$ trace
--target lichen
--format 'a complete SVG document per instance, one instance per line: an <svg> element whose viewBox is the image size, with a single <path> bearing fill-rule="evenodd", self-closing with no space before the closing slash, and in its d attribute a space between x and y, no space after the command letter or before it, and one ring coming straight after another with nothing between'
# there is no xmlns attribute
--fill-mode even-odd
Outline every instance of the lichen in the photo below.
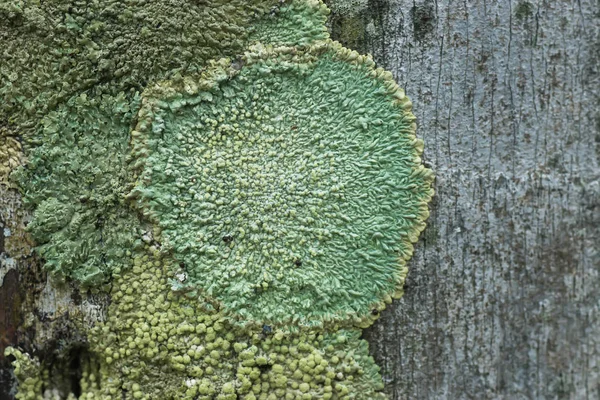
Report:
<svg viewBox="0 0 600 400"><path fill-rule="evenodd" d="M319 41L328 39L329 35L325 24L330 10L320 1L316 0L293 0L287 3L281 3L280 7L275 8L252 25L251 32L249 39L250 43L258 42L281 46L307 45Z"/></svg>
<svg viewBox="0 0 600 400"><path fill-rule="evenodd" d="M73 98L45 116L35 132L27 137L29 151L29 163L14 175L23 190L25 203L35 209L33 219L28 228L37 244L36 250L44 258L46 270L74 279L87 285L104 282L109 276L114 266L122 264L135 243L140 225L135 214L124 201L128 187L127 158L130 124L139 103L135 98L129 99L123 94L115 96L89 97L84 93Z"/></svg>
<svg viewBox="0 0 600 400"><path fill-rule="evenodd" d="M14 357L13 365L14 367L14 373L19 382L19 390L15 397L18 400L43 400L43 387L44 383L48 378L48 371L40 363L38 359L20 351L12 347L7 347L4 352L5 357Z"/></svg>
<svg viewBox="0 0 600 400"><path fill-rule="evenodd" d="M22 165L23 161L23 157L22 146L18 137L12 130L5 126L0 126L0 185L12 186L9 177L12 172Z"/></svg>
<svg viewBox="0 0 600 400"><path fill-rule="evenodd" d="M26 204L36 209L30 230L38 245L35 250L44 258L48 270L89 285L105 282L116 264L123 263L123 256L132 245L140 225L135 214L124 203L123 195L128 189L127 155L130 128L139 105L137 92L117 90L143 87L147 81L181 74L174 64L183 62L174 57L170 64L160 58L140 57L132 61L127 52L119 62L111 59L119 56L110 52L110 63L122 64L123 75L111 70L109 78L80 93L65 100L44 113L37 125L27 126L25 137L29 159L28 167L15 175L23 191ZM206 49L198 43L199 28L188 38L179 38L181 46L193 46L194 64L186 66L185 72L199 71L208 61L208 57L234 52L249 35L234 26L238 20L247 25L251 17L241 15L252 3L230 10L236 3L231 1L229 6L207 6L202 15L206 19L189 21L191 27L210 25L201 35L214 46ZM323 3L296 1L282 5L279 13L287 23L278 24L272 19L258 23L255 35L271 33L273 27L283 29L273 40L291 40L293 45L302 38L314 34L313 41L325 37L324 19L327 10ZM66 21L71 14L79 12L87 16L85 20L102 15L104 19L96 20L95 37L107 39L103 32L114 24L110 3L102 13L94 12L94 8L79 11L63 7L20 2L10 9L23 10L23 15L13 12L9 16L9 24L27 24L31 16L48 6ZM167 22L160 30L166 34L174 29L172 18L181 12L179 2L166 15L158 15L160 7L152 2L144 6L143 22L148 24L154 19ZM142 54L154 52L163 57L166 49L156 44L158 32L153 32L140 42L131 43L128 35L116 40L126 47L132 46ZM0 90L17 90L30 79L38 79L23 66L21 75L14 83L8 78ZM222 15L227 10L229 18L219 26L224 29L212 38L212 15ZM57 226L55 210L70 210L69 218ZM0 30L0 34L9 36L8 44L19 48L21 38ZM6 152L12 157L6 164L14 165L18 160L10 147ZM90 73L84 68L87 64L77 62L80 68L68 73ZM140 13L140 5L135 2L130 5L132 14ZM57 55L44 47L43 58ZM56 94L50 86L39 86L40 93L47 89ZM69 93L81 91L74 86L68 85ZM37 96L30 93L21 97L31 100ZM181 23L185 27L190 16L186 14ZM261 3L261 14L270 2ZM199 9L191 7L190 14L200 13ZM99 47L98 51L112 47L106 44ZM82 30L93 28L81 22ZM13 143L20 144L8 135L4 135ZM45 80L39 85L51 85L50 81ZM235 43L223 38L236 37ZM131 28L120 27L116 30L126 31ZM169 43L171 36L167 35L164 43ZM59 39L62 30L57 27ZM306 20L306 24L293 24ZM13 117L19 114L13 109Z"/></svg>
<svg viewBox="0 0 600 400"><path fill-rule="evenodd" d="M11 127L0 125L0 286L2 286L3 274L16 266L16 260L29 255L32 245L31 237L26 233L25 225L29 222L27 212L23 209L21 199L14 181L10 179L11 173L21 167L24 162L23 148L19 134Z"/></svg>
<svg viewBox="0 0 600 400"><path fill-rule="evenodd" d="M146 91L133 138L135 156L142 171L131 197L138 197L141 211L154 219L162 229L161 240L165 249L172 250L188 275L190 285L226 309L243 323L317 326L323 321L354 322L365 326L391 296L400 295L406 272L405 262L411 257L414 243L425 226L432 189L432 173L421 165L422 141L416 138L411 104L388 72L373 67L373 61L332 42L323 42L306 49L257 47L244 55L242 69L227 66L228 60L219 61L198 79L165 82Z"/></svg>
<svg viewBox="0 0 600 400"><path fill-rule="evenodd" d="M375 68L372 60L329 40L325 27L326 7L317 0L143 1L0 0L0 38L3 61L0 65L0 138L8 140L0 156L1 176L11 175L34 214L28 228L48 271L110 293L107 319L92 328L76 326L86 338L77 343L89 346L81 360L80 394L65 394L68 399L367 399L383 399L381 378L358 328L369 325L392 297L401 294L408 258L428 216L427 203L432 195L432 173L421 165L422 141L416 138L411 104L387 72ZM11 347L21 398L38 399L55 389L60 378L56 360L34 352L39 360ZM21 140L28 160L26 166L14 172L15 165L22 164Z"/></svg>
<svg viewBox="0 0 600 400"><path fill-rule="evenodd" d="M7 118L31 122L35 115L43 115L61 102L91 87L98 94L107 93L115 95L121 91L133 88L139 90L152 80L196 72L202 69L208 59L235 54L243 50L250 23L276 4L276 0L221 0L201 1L174 0L167 3L161 0L119 0L74 2L70 0L52 0L43 2L34 0L0 0L0 37L2 61L0 65L0 95L4 99L0 105L0 121Z"/></svg>
<svg viewBox="0 0 600 400"><path fill-rule="evenodd" d="M165 258L157 248L147 245L145 250L136 253L133 268L127 270L114 281L107 321L95 327L90 336L90 352L95 355L90 365L95 365L82 379L82 398L107 399L226 399L383 399L381 379L377 367L368 353L366 342L359 339L360 332L348 330L333 332L318 330L305 330L291 334L266 326L246 329L230 325L221 312L198 309L196 297L171 291L171 281L179 279L169 258Z"/></svg>

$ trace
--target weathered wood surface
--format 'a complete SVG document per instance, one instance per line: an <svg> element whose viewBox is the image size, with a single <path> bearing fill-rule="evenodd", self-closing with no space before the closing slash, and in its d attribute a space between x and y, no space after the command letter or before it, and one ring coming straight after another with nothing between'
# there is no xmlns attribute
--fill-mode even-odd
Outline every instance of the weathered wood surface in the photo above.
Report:
<svg viewBox="0 0 600 400"><path fill-rule="evenodd" d="M333 15L333 34L353 47L372 53L380 65L392 71L413 102L419 121L418 134L426 140L425 159L437 173L436 193L429 225L416 249L404 298L394 303L364 335L370 342L391 399L600 399L600 170L598 164L600 149L600 5L597 1L371 0L367 9L352 17ZM66 285L56 286L41 273L33 257L13 257L23 249L6 250L5 242L13 246L19 241L3 237L17 234L27 216L21 215L18 195L0 185L3 202L0 239L3 284L0 288L0 347L17 343L26 348L47 338L50 349L70 319L69 306L80 310L76 317L90 315L90 321L101 317L102 299L83 299ZM0 399L10 399L6 362L1 362ZM35 310L35 315L21 315L20 310ZM344 29L352 25L351 35ZM11 266L19 261L18 271Z"/></svg>
<svg viewBox="0 0 600 400"><path fill-rule="evenodd" d="M596 1L522 1L375 0L361 17L367 33L356 41L384 67L392 71L413 102L419 125L418 133L425 141L425 159L436 172L436 194L430 220L412 261L405 296L384 312L380 320L366 333L392 399L600 399L600 171L598 167L600 134L600 4Z"/></svg>

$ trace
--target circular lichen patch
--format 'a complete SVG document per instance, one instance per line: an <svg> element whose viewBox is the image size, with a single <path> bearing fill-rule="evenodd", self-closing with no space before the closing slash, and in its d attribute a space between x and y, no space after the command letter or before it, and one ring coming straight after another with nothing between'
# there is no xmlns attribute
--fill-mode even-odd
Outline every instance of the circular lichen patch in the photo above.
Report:
<svg viewBox="0 0 600 400"><path fill-rule="evenodd" d="M400 292L406 272L405 263L428 215L427 204L432 195L432 173L421 165L422 142L414 137L415 126L410 103L385 70L374 69L372 60L328 41L301 51L296 48L255 48L244 56L243 67L220 60L198 78L166 82L146 91L137 127L132 133L135 157L141 173L132 196L138 198L143 211L154 219L161 227L163 248L171 249L184 270L184 283L246 323L319 325L324 321L367 323L390 297Z"/></svg>

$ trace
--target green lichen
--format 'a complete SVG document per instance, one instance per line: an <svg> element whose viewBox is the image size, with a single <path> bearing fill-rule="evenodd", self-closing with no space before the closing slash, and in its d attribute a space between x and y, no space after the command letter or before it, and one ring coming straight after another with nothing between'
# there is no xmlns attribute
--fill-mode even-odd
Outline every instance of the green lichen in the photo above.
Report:
<svg viewBox="0 0 600 400"><path fill-rule="evenodd" d="M148 246L135 252L132 268L126 268L114 281L106 321L97 325L88 336L89 344L82 362L79 399L157 399L234 400L385 399L379 369L369 355L367 342L360 339L360 330L324 331L320 329L304 329L295 333L284 332L269 326L245 328L230 324L221 312L199 309L196 297L172 291L172 282L181 279L169 258L165 258L155 246ZM52 381L44 364L11 347L6 354L16 356L15 364L20 397L24 399L42 399L42 389L52 387ZM71 393L69 399L77 398Z"/></svg>
<svg viewBox="0 0 600 400"><path fill-rule="evenodd" d="M115 266L123 263L128 251L132 249L139 225L136 214L125 203L125 194L130 187L126 164L128 148L130 124L139 103L136 99L130 100L123 94L116 96L89 97L82 93L45 116L36 131L27 138L31 149L27 166L14 175L23 189L25 202L35 208L33 219L28 228L38 245L36 249L45 261L45 267L52 272L77 280L85 284L97 284L106 280Z"/></svg>
<svg viewBox="0 0 600 400"><path fill-rule="evenodd" d="M276 0L221 0L201 1L174 0L167 2L160 0L109 0L105 1L39 0L0 0L0 37L2 61L0 65L0 120L18 118L30 123L35 115L42 115L61 102L82 91L91 88L97 93L113 94L132 88L140 90L153 80L200 71L208 59L239 53L244 49L249 24L276 4Z"/></svg>
<svg viewBox="0 0 600 400"><path fill-rule="evenodd" d="M319 0L95 1L55 0L0 0L0 38L3 61L0 65L0 138L9 143L0 155L1 166L9 172L23 162L19 145L23 136L28 164L13 175L34 215L28 227L48 270L90 286L104 283L111 296L107 319L86 333L90 345L82 362L81 399L383 399L381 378L357 327L369 326L392 296L400 295L408 260L428 213L433 175L421 165L422 141L416 139L411 104L386 71L375 69L372 60L328 40L324 22L328 11ZM56 363L9 349L15 360L20 398L39 399L56 385Z"/></svg>
<svg viewBox="0 0 600 400"><path fill-rule="evenodd" d="M360 332L347 330L329 333L319 330L306 330L291 334L267 326L245 329L230 325L221 312L199 310L196 298L171 291L171 281L181 279L156 248L151 247L135 256L133 268L124 273L114 281L107 321L97 326L90 335L91 349L96 370L90 370L83 378L81 398L106 399L222 399L383 399L381 379L376 366L369 355L366 342L359 339Z"/></svg>
<svg viewBox="0 0 600 400"><path fill-rule="evenodd" d="M242 70L228 66L224 59L197 79L163 83L145 92L137 126L132 135L141 175L131 196L140 198L141 209L161 226L163 248L172 250L188 275L189 284L210 300L222 305L243 323L316 326L325 321L370 323L372 311L382 308L384 301L401 292L408 260L428 214L427 204L432 195L432 173L421 165L422 140L416 139L411 103L386 71L374 69L372 60L327 41L307 49L258 47L244 56Z"/></svg>
<svg viewBox="0 0 600 400"><path fill-rule="evenodd" d="M172 41L173 20L181 11L182 4L172 4L169 13L157 15L162 8L152 1L144 6L142 15L133 18L141 21L140 32L152 21L161 26L138 42L132 43L129 35L113 39L139 56L131 61L129 51L121 55L109 52L110 65L122 65L120 71L107 70L106 83L87 82L92 88L57 105L43 116L40 124L26 129L30 163L17 177L25 194L26 203L37 209L30 229L38 244L36 250L44 258L46 269L90 285L106 281L115 265L123 263L123 257L133 242L133 233L140 225L134 213L124 204L123 195L127 190L128 176L126 165L130 126L139 104L135 91L118 92L119 88L138 88L155 79L201 70L210 57L235 51L247 37L247 32L233 26L240 20L247 26L250 16L240 16L254 6L250 3L232 10L236 3L207 5L199 8L192 7L179 23L192 28L189 38L177 36L178 46L193 46L193 62L182 69L176 65L183 62L174 55L178 48L173 44L167 55L165 47L156 43L160 32L166 35L163 41L165 46ZM72 14L80 13L85 21L93 18L94 24L80 23L83 37L91 35L86 29L93 29L96 42L108 41L106 30L126 33L128 27L111 28L114 23L111 3L100 13L93 7L83 10L55 2L45 3L25 2L13 4L8 24L27 25L29 20L41 22L31 16L49 7L54 12L42 13L48 18L55 13L65 20ZM296 1L281 8L280 13L287 24L285 32L292 32L292 36L283 34L285 24L278 24L275 17L270 17L269 23L261 22L256 32L269 33L273 27L282 28L281 35L272 40L298 40L314 33L313 41L323 37L326 8L322 3ZM5 80L0 90L17 90L30 79L37 80L35 73L23 67L20 72L23 76ZM78 73L93 73L95 68L87 70L86 63L76 62L78 68L69 71L79 83ZM6 153L6 169L18 162L10 146L0 157ZM55 93L51 80L44 80L36 91ZM134 2L122 13L135 15L142 12L138 3ZM9 36L8 44L17 48L22 37L14 37L0 28L0 33ZM69 210L69 218L59 222L54 214L58 209ZM11 60L17 63L16 53L11 53L7 63L0 66L0 76L3 67L9 68ZM62 97L79 90L77 84L62 85L69 89ZM226 12L229 17L215 25L215 16ZM43 47L41 58L57 56ZM16 97L32 100L37 96L30 92ZM60 39L64 29L57 27L53 35ZM100 53L112 46L98 43ZM202 42L197 34L216 46L210 47ZM307 20L296 27L298 34L294 34L294 22ZM198 14L202 9L202 19L187 20ZM44 42L31 37L32 46ZM263 12L269 2L261 2ZM169 54L172 61L161 60ZM15 139L7 138L11 143L19 144ZM43 61L38 68L45 68ZM201 26L210 26L202 31Z"/></svg>
<svg viewBox="0 0 600 400"><path fill-rule="evenodd" d="M293 0L288 3L282 3L280 7L273 9L273 11L263 17L252 26L252 31L249 41L288 46L301 45L307 45L314 42L328 39L329 35L325 24L329 10L321 1L313 0Z"/></svg>

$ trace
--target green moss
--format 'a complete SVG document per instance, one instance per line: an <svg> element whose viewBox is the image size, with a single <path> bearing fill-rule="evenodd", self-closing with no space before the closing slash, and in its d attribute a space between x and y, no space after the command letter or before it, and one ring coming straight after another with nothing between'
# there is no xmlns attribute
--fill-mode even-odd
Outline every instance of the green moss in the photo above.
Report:
<svg viewBox="0 0 600 400"><path fill-rule="evenodd" d="M132 88L141 89L151 80L200 71L208 59L236 54L244 49L249 24L276 4L276 0L223 0L199 1L176 0L165 2L161 0L117 0L80 2L68 0L0 0L0 37L2 61L0 65L0 119L17 119L31 123L35 115L41 115L73 95L90 88L99 93L114 94Z"/></svg>
<svg viewBox="0 0 600 400"><path fill-rule="evenodd" d="M220 312L199 310L196 299L190 296L174 293L169 282L180 279L167 259L163 259L155 247L135 257L134 266L115 280L106 322L96 327L90 336L91 350L96 368L83 377L82 398L111 399L117 397L125 399L339 399L383 399L381 379L377 367L368 353L367 343L359 339L360 331L346 330L329 333L319 330L305 330L292 334L265 326L248 329L232 326Z"/></svg>
<svg viewBox="0 0 600 400"><path fill-rule="evenodd" d="M224 59L199 78L164 83L145 92L138 125L133 133L134 153L142 171L132 196L140 197L140 208L160 225L163 247L172 250L188 275L188 284L222 306L243 323L319 325L323 320L369 324L371 312L400 291L407 271L405 265L428 215L427 203L432 195L432 173L421 165L422 141L416 139L411 104L386 71L374 69L372 60L328 41L301 52L297 49L258 47L244 56L244 67L240 70L229 67Z"/></svg>
<svg viewBox="0 0 600 400"><path fill-rule="evenodd" d="M300 45L307 45L317 41L328 39L329 35L325 25L330 10L320 1L314 0L293 0L288 3L282 3L280 7L275 8L272 12L264 16L252 26L252 31L249 42L258 42L289 46Z"/></svg>

